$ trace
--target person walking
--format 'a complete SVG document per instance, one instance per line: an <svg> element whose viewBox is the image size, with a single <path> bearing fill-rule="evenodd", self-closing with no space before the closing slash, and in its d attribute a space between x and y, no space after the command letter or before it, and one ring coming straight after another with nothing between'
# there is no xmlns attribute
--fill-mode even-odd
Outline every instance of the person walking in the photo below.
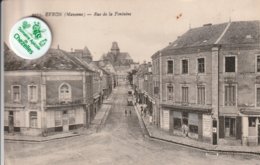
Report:
<svg viewBox="0 0 260 165"><path fill-rule="evenodd" d="M127 110L125 108L125 116L127 116Z"/></svg>
<svg viewBox="0 0 260 165"><path fill-rule="evenodd" d="M129 114L131 117L131 109L129 109Z"/></svg>

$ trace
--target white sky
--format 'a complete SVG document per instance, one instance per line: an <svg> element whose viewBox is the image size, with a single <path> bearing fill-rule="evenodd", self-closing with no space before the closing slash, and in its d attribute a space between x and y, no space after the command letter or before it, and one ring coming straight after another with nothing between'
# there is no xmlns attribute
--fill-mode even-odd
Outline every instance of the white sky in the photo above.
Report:
<svg viewBox="0 0 260 165"><path fill-rule="evenodd" d="M9 0L4 3L4 40L8 41L9 32L13 24L22 17L31 15L32 13L59 12L84 12L88 13L99 12L130 12L132 16L108 17L45 17L43 18L49 25L53 33L53 40L52 47L57 47L58 43L60 48L66 50L73 48L79 49L87 46L91 52L95 60L98 60L102 54L109 51L113 41L117 41L122 52L129 52L132 57L136 62L145 60L151 62L151 55L164 47L188 30L190 24L192 28L201 26L207 23L211 23L215 24L219 23L226 22L231 18L232 21L245 20L260 20L260 0L168 0L78 0ZM182 12L182 16L179 20L175 17Z"/></svg>

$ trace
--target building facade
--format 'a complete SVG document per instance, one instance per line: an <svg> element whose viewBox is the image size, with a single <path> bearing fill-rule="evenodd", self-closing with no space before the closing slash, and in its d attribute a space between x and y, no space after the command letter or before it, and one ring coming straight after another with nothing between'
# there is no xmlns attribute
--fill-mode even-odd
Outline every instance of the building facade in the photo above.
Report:
<svg viewBox="0 0 260 165"><path fill-rule="evenodd" d="M19 133L25 135L32 135L37 136L41 135L45 136L59 132L64 132L76 129L80 127L88 127L95 114L93 111L93 95L95 91L93 91L93 84L95 81L96 72L88 69L85 65L69 54L64 51L57 49L50 49L44 57L35 60L27 61L20 58L13 54L13 52L9 50L5 50L5 70L4 74L5 86L5 98L4 121L5 131L12 133Z"/></svg>
<svg viewBox="0 0 260 165"><path fill-rule="evenodd" d="M213 144L252 145L260 144L260 128L259 121L260 110L258 107L260 92L258 76L260 60L259 53L260 49L259 38L259 21L242 21L240 22L231 22L215 25L207 24L202 27L194 28L189 30L168 46L152 56L153 62L153 66L156 66L156 62L159 61L159 67L154 67L154 86L158 86L157 83L159 78L160 94L160 124L162 128L177 136L183 136L183 127L188 126L188 137Z"/></svg>

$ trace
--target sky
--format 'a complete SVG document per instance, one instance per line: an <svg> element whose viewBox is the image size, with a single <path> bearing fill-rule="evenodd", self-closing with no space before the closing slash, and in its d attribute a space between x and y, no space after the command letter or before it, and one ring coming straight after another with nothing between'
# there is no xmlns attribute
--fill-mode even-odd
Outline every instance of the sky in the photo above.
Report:
<svg viewBox="0 0 260 165"><path fill-rule="evenodd" d="M94 60L99 60L101 56L109 51L114 41L118 42L121 52L128 52L135 62L151 61L151 56L157 51L165 47L191 28L199 27L209 23L215 24L232 21L260 20L260 0L178 0L87 0L8 0L3 2L4 22L4 40L9 46L8 37L11 27L21 18L37 13L43 15L42 19L50 26L53 36L52 47L56 48L58 44L61 49L69 51L72 49L83 49L86 45L93 56ZM45 12L59 12L63 14L67 12L76 13L91 13L118 12L131 13L131 16L84 16L86 17L52 16L46 17Z"/></svg>

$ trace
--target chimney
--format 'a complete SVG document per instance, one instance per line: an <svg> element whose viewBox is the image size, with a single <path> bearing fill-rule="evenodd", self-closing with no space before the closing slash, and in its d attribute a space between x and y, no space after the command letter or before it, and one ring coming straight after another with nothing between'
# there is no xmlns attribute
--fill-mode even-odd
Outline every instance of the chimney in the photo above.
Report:
<svg viewBox="0 0 260 165"><path fill-rule="evenodd" d="M73 52L73 48L71 48L71 52Z"/></svg>
<svg viewBox="0 0 260 165"><path fill-rule="evenodd" d="M57 46L57 49L61 49L59 47L59 43Z"/></svg>

